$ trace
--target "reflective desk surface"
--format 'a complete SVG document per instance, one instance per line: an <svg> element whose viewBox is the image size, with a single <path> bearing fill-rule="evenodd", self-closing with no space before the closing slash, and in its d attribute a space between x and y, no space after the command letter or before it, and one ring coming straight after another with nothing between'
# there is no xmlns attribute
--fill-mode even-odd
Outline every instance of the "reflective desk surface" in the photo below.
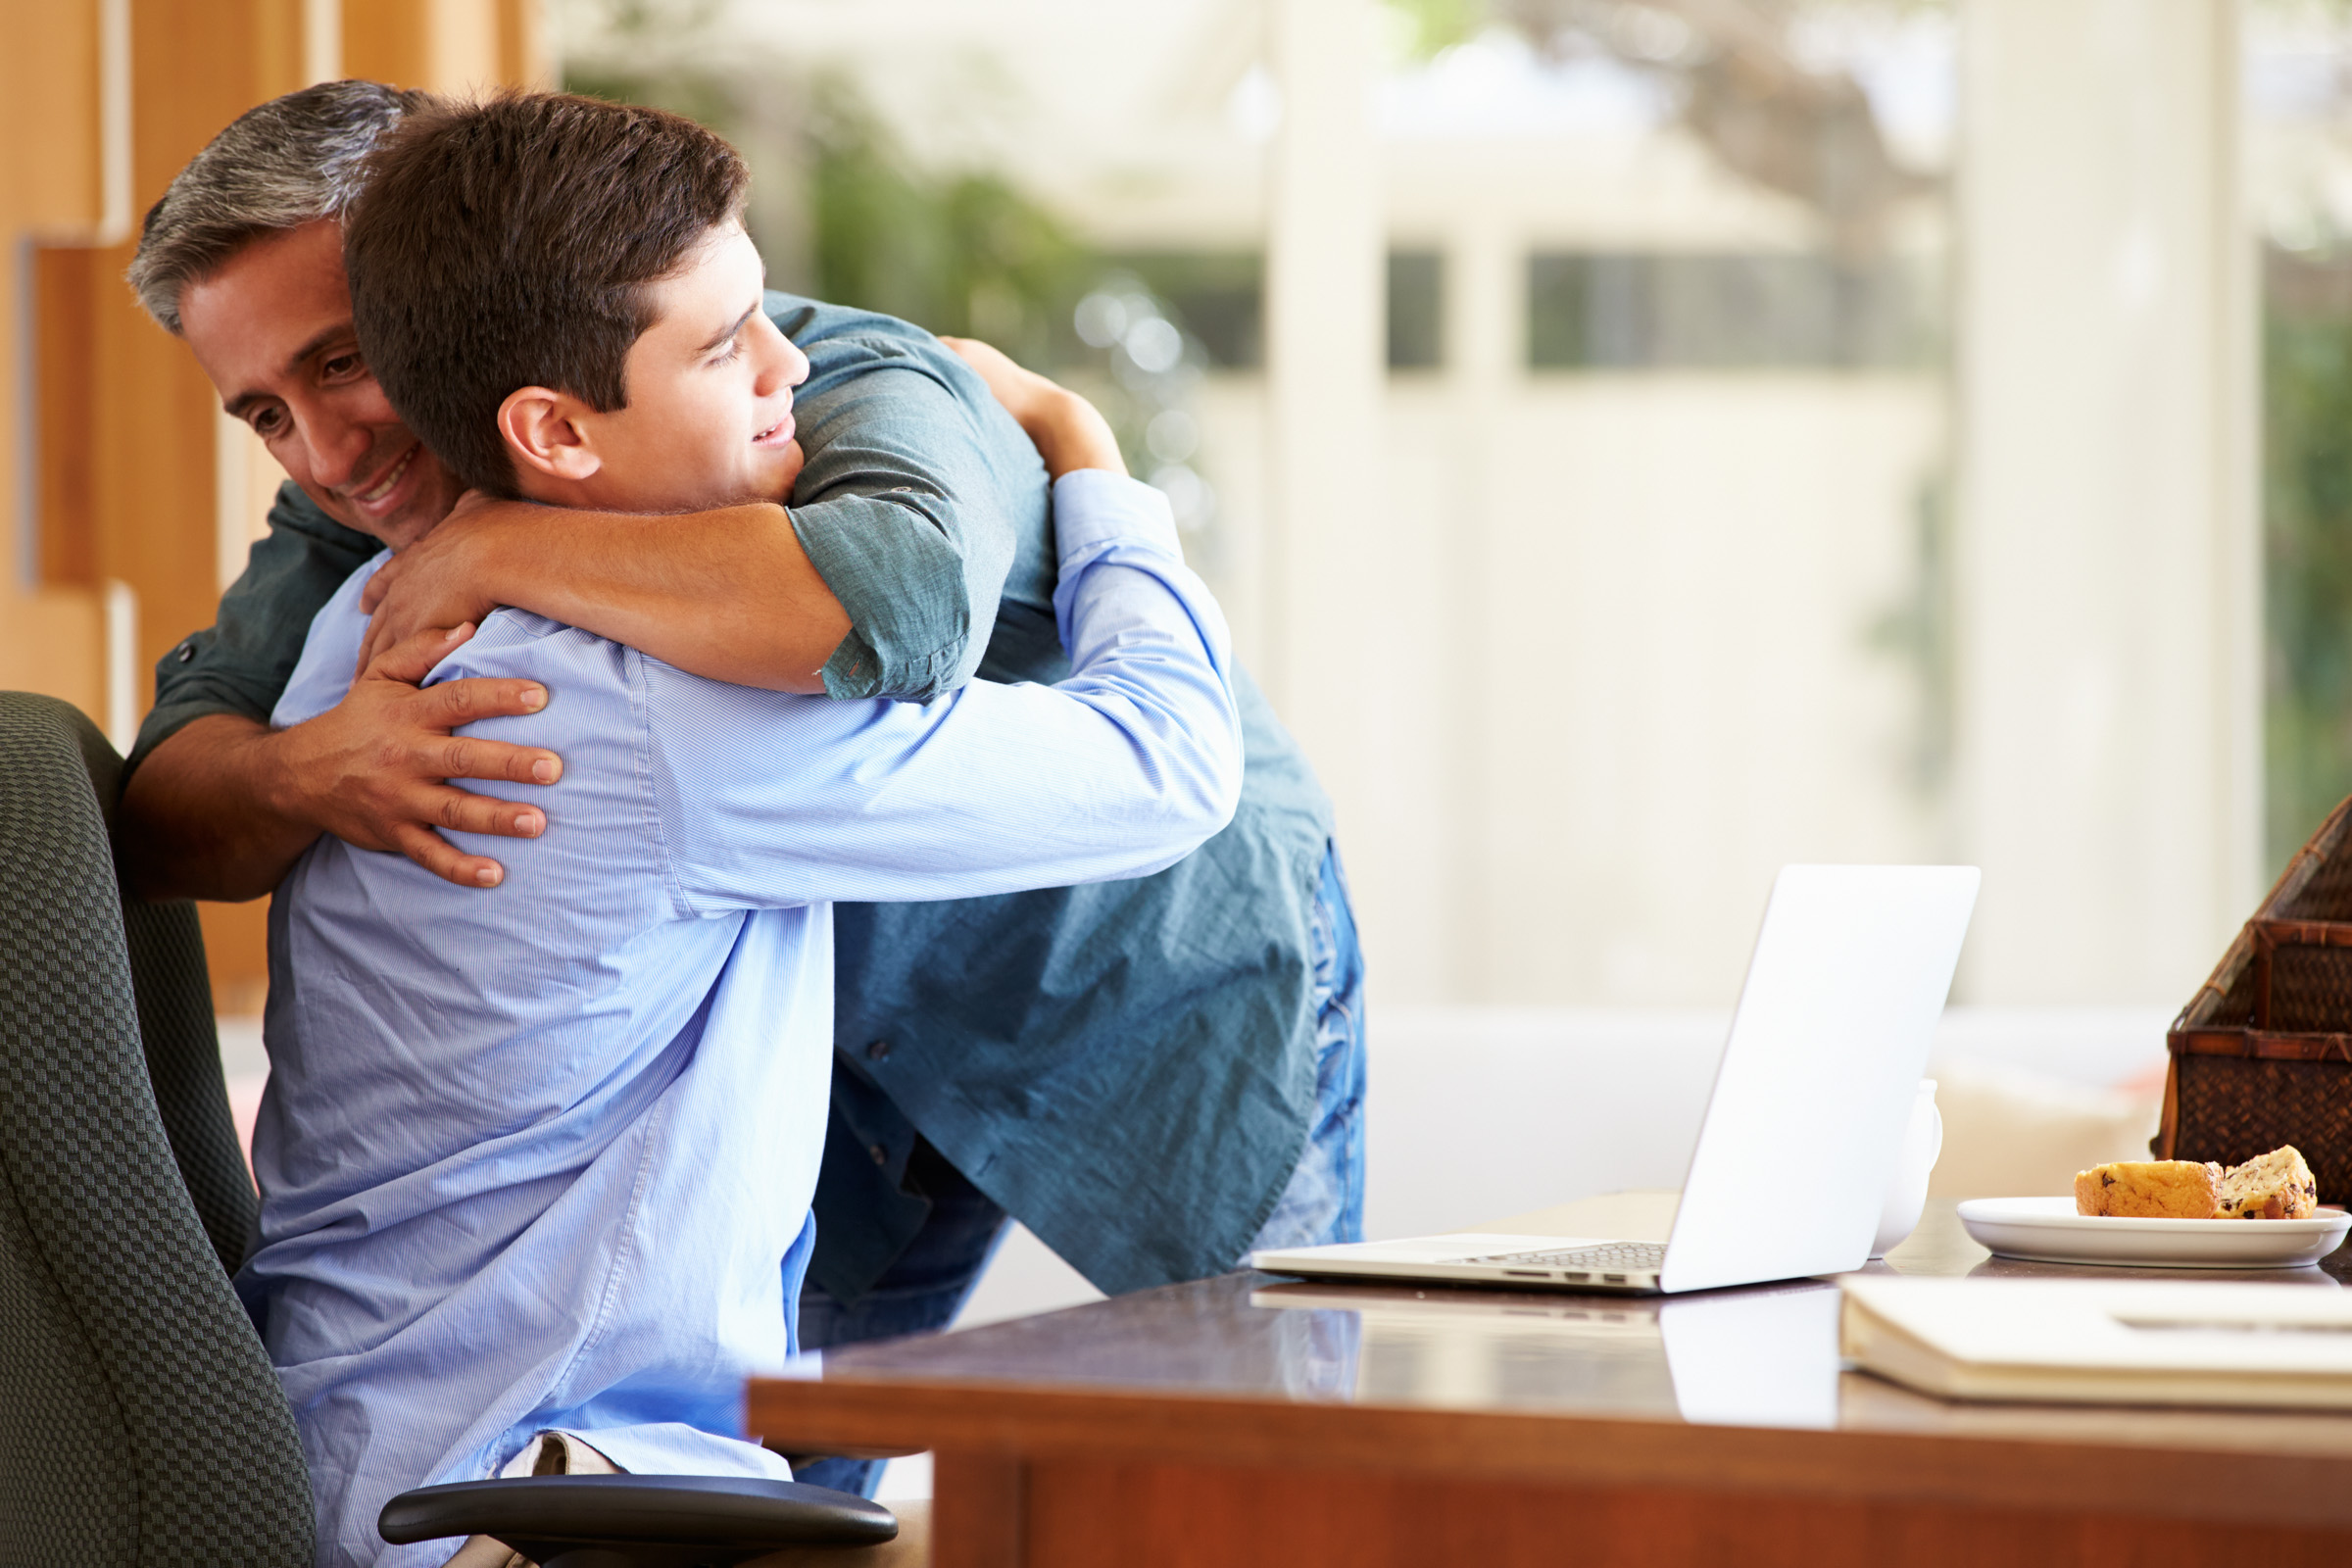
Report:
<svg viewBox="0 0 2352 1568"><path fill-rule="evenodd" d="M1819 1280L1663 1298L1307 1284L1246 1272L949 1335L853 1348L825 1357L820 1378L754 1383L750 1425L785 1451L935 1451L934 1553L941 1564L1552 1561L1653 1563L2031 1562L2338 1562L2352 1546L2352 1415L1948 1402L1838 1367L1836 1286ZM2089 1270L1997 1259L1967 1238L1948 1202L1879 1268L1950 1276L2181 1276L2179 1272ZM1492 1229L1526 1234L1658 1237L1671 1217L1672 1195L1624 1195L1497 1222ZM2352 1270L2352 1247L2313 1270L2195 1275L2334 1290Z"/></svg>

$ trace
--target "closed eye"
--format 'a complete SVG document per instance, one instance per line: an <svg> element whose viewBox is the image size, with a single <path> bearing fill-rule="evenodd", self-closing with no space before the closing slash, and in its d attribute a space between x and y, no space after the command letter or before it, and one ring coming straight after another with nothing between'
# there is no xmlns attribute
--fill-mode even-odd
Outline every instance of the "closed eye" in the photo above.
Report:
<svg viewBox="0 0 2352 1568"><path fill-rule="evenodd" d="M703 345L703 352L721 350L706 362L711 365L723 365L737 357L744 331L760 309L760 301L756 299L733 322Z"/></svg>

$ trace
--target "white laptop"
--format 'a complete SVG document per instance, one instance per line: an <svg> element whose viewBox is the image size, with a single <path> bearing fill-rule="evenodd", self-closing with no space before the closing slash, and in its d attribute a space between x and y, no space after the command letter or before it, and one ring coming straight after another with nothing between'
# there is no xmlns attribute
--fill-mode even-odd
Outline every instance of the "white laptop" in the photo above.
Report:
<svg viewBox="0 0 2352 1568"><path fill-rule="evenodd" d="M1251 1260L1262 1271L1312 1278L1493 1284L1578 1291L1683 1292L1847 1271L1865 1263L1977 896L1981 873L1974 867L1791 865L1775 882L1667 1243L1467 1233L1391 1242L1258 1250Z"/></svg>

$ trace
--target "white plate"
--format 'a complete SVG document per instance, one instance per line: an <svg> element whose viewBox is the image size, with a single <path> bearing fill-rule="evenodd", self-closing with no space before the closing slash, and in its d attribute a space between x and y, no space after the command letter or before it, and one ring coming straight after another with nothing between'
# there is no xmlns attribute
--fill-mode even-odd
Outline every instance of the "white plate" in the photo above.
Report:
<svg viewBox="0 0 2352 1568"><path fill-rule="evenodd" d="M1971 1237L1997 1253L2015 1258L2071 1263L2199 1268L2281 1268L2314 1264L2342 1244L2352 1219L2343 1209L2323 1207L2314 1218L2294 1220L2244 1220L2108 1217L2080 1215L2071 1197L1965 1200L1958 1205L1959 1216Z"/></svg>

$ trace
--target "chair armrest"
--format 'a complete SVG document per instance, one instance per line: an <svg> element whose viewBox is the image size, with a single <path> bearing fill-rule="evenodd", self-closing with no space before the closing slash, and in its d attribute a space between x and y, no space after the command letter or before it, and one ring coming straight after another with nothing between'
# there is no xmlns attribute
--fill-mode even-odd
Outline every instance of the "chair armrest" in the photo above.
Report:
<svg viewBox="0 0 2352 1568"><path fill-rule="evenodd" d="M394 1496L379 1514L378 1533L394 1544L477 1534L493 1537L536 1563L547 1564L574 1552L592 1553L596 1562L666 1568L673 1564L729 1564L782 1547L811 1545L865 1546L890 1542L899 1532L891 1511L863 1497L817 1487L760 1479L624 1474L504 1479L419 1488Z"/></svg>

